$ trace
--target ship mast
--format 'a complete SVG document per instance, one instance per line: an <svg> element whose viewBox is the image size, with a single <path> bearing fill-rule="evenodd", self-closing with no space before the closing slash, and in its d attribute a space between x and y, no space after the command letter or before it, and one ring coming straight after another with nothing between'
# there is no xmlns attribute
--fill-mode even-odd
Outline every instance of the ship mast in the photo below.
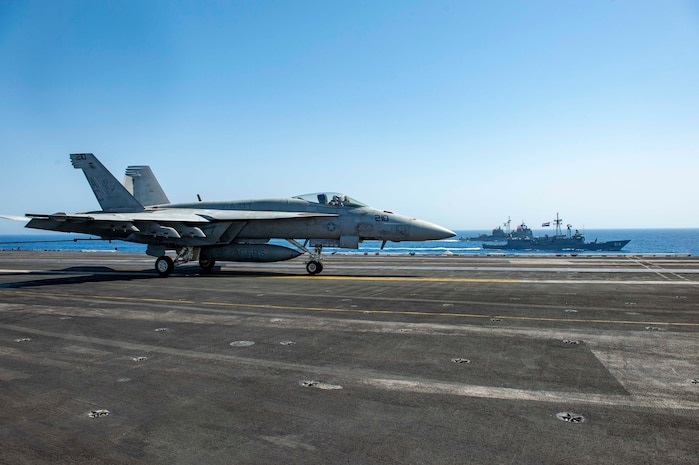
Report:
<svg viewBox="0 0 699 465"><path fill-rule="evenodd" d="M555 226L556 236L558 236L562 235L561 229L562 219L559 218L559 214L557 211L556 219L554 220Z"/></svg>

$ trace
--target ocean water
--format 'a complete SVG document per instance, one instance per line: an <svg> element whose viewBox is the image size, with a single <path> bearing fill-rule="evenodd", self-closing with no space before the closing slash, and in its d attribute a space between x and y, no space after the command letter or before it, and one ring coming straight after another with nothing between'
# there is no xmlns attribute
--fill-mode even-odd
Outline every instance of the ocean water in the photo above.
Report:
<svg viewBox="0 0 699 465"><path fill-rule="evenodd" d="M593 255L610 255L658 254L699 256L699 229L611 229L585 230L586 241L602 241L631 239L621 252L574 252L578 254ZM458 237L471 237L490 232L485 230L458 230L456 238L438 241L389 243L381 251L381 242L369 241L360 244L360 250L325 248L324 253L340 252L345 253L376 254L424 254L439 255L447 253L467 255L530 255L535 254L550 255L556 252L533 251L484 250L478 241L461 241ZM45 250L101 251L126 252L145 252L146 246L126 242L97 240L88 236L72 234L55 234L0 235L0 249ZM533 231L536 236L550 233L550 230ZM275 240L270 243L290 245L284 241Z"/></svg>

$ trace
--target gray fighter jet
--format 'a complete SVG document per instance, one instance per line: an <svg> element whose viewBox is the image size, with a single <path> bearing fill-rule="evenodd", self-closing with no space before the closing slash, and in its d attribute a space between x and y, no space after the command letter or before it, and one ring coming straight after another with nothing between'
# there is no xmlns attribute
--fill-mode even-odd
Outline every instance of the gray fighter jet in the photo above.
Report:
<svg viewBox="0 0 699 465"><path fill-rule="evenodd" d="M211 270L217 261L270 262L292 259L307 253L306 270L313 275L323 270L321 253L324 246L357 249L360 242L371 239L386 242L438 240L455 236L454 232L429 222L370 207L346 195L338 193L307 194L289 198L171 204L148 166L131 166L126 169L125 185L120 184L92 153L70 154L73 166L83 171L102 209L98 211L82 213L26 214L31 220L26 224L28 228L95 235L107 240L119 240L147 244L146 254L156 257L155 269L162 276L170 275L176 265L197 260L202 269ZM273 239L286 240L292 247L268 243Z"/></svg>

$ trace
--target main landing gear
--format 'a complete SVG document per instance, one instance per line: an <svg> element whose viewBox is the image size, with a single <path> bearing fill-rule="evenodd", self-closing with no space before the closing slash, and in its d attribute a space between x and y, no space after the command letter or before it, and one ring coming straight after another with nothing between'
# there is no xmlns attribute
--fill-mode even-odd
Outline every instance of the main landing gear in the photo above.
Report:
<svg viewBox="0 0 699 465"><path fill-rule="evenodd" d="M166 277L170 275L174 269L175 265L185 263L198 258L200 249L197 247L184 247L176 249L177 255L174 260L165 254L156 259L155 265L155 269L161 277ZM208 271L212 269L215 264L214 260L199 259L199 264L203 270Z"/></svg>
<svg viewBox="0 0 699 465"><path fill-rule="evenodd" d="M155 269L161 277L166 277L170 275L174 269L176 261L170 257L165 255L158 258L155 263ZM211 271L214 267L216 263L214 259L199 259L199 265L203 271L207 272ZM185 263L185 261L181 261L177 260L177 263Z"/></svg>
<svg viewBox="0 0 699 465"><path fill-rule="evenodd" d="M168 256L164 255L156 259L155 265L155 269L161 277L167 277L174 269L174 263L173 259Z"/></svg>
<svg viewBox="0 0 699 465"><path fill-rule="evenodd" d="M199 259L199 265L202 269L204 271L211 271L214 267L216 263L215 259Z"/></svg>

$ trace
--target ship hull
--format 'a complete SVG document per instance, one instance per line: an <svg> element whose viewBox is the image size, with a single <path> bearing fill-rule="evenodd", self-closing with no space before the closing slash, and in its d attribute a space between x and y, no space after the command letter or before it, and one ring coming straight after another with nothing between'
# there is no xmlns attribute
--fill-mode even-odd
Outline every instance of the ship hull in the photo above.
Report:
<svg viewBox="0 0 699 465"><path fill-rule="evenodd" d="M551 238L547 239L537 239L523 240L510 239L504 244L482 244L483 249L516 250L570 251L619 251L631 241L629 240L620 240L601 242L594 242L586 243L581 240L570 239L566 238L562 239Z"/></svg>
<svg viewBox="0 0 699 465"><path fill-rule="evenodd" d="M474 237L461 237L460 239L461 241L480 242L486 242L503 241L507 239L507 236L504 235L500 236L484 235Z"/></svg>

